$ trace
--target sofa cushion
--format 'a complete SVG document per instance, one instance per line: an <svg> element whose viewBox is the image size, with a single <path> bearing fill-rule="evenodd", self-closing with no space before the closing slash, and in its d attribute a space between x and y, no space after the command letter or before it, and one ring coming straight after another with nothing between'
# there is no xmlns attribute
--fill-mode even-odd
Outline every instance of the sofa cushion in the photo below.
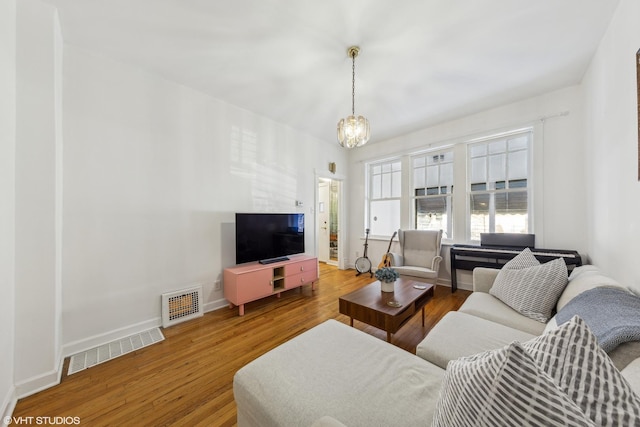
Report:
<svg viewBox="0 0 640 427"><path fill-rule="evenodd" d="M420 278L425 279L437 279L437 272L428 268L424 267L406 266L393 266L393 269L397 271L401 276L408 276Z"/></svg>
<svg viewBox="0 0 640 427"><path fill-rule="evenodd" d="M596 425L616 426L640 424L640 398L633 391L604 351L600 348L595 337L588 328L585 322L576 316L568 322L541 336L522 344L543 370L582 410Z"/></svg>
<svg viewBox="0 0 640 427"><path fill-rule="evenodd" d="M523 315L543 323L547 322L552 315L559 297L567 284L567 268L563 259L557 259L544 264L523 268L507 268L506 264L497 276L495 281L489 293L498 298Z"/></svg>
<svg viewBox="0 0 640 427"><path fill-rule="evenodd" d="M432 418L444 374L443 370L408 352L335 320L329 320L280 345L241 368L234 376L233 389L238 415L238 426L308 426L322 417L329 416L349 426L397 425L399 419L406 425L426 425Z"/></svg>
<svg viewBox="0 0 640 427"><path fill-rule="evenodd" d="M472 277L473 283L473 292L482 292L489 293L490 290L496 278L500 271L499 269L493 268L477 267L473 269Z"/></svg>
<svg viewBox="0 0 640 427"><path fill-rule="evenodd" d="M556 309L559 311L570 301L582 292L598 287L602 287L625 288L613 279L600 273L600 272L594 265L586 265L574 268L568 280L567 285L558 300Z"/></svg>
<svg viewBox="0 0 640 427"><path fill-rule="evenodd" d="M517 312L497 298L487 293L479 292L473 292L465 301L458 311L462 312L507 326L527 332L534 335L540 335L543 331L546 325L537 321L524 316Z"/></svg>
<svg viewBox="0 0 640 427"><path fill-rule="evenodd" d="M543 425L584 426L591 425L588 418L570 398L560 390L548 375L538 367L534 360L519 343L515 342L500 349L451 361L447 368L439 401L434 415L433 426L454 426L458 427L471 426Z"/></svg>
<svg viewBox="0 0 640 427"><path fill-rule="evenodd" d="M628 365L636 359L640 358L640 341L634 341L630 342L627 342L620 345L610 352L608 354L617 369L621 370L625 369Z"/></svg>
<svg viewBox="0 0 640 427"><path fill-rule="evenodd" d="M434 327L428 334L423 341L419 343L416 349L416 355L445 369L449 361L465 356L468 356L503 347L514 341L526 341L535 337L534 335L497 323L461 312L452 311L446 314Z"/></svg>

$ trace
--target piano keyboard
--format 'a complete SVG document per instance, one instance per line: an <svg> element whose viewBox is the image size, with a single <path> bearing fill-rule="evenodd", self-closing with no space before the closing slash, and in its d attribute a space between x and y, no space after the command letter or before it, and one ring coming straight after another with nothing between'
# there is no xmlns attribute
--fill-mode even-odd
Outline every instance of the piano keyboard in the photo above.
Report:
<svg viewBox="0 0 640 427"><path fill-rule="evenodd" d="M457 277L456 270L459 269L471 271L477 267L500 268L509 260L513 258L523 250L523 247L510 246L502 247L491 246L459 245L453 245L450 250L451 276L452 293L457 289ZM549 261L554 258L562 258L567 265L569 271L575 267L582 265L581 255L576 251L556 249L539 249L531 248L533 255L543 262Z"/></svg>
<svg viewBox="0 0 640 427"><path fill-rule="evenodd" d="M512 254L518 254L523 250L517 250L501 249L495 248L495 249L475 247L460 247L458 248L464 251L483 252L499 253ZM576 258L576 255L571 253L539 252L541 251L532 250L532 254L540 256L562 257L569 258Z"/></svg>

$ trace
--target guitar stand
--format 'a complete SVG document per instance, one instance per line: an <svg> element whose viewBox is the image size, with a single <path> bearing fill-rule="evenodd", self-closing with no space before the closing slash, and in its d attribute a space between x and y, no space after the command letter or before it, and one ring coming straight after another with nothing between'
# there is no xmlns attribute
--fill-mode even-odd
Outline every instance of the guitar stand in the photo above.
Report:
<svg viewBox="0 0 640 427"><path fill-rule="evenodd" d="M371 269L373 265L367 256L369 231L368 227L365 232L366 236L364 246L364 252L362 257L356 259L355 263L355 267L357 272L356 276L366 273L370 273L370 277L373 277L373 273ZM364 265L361 264L364 263Z"/></svg>

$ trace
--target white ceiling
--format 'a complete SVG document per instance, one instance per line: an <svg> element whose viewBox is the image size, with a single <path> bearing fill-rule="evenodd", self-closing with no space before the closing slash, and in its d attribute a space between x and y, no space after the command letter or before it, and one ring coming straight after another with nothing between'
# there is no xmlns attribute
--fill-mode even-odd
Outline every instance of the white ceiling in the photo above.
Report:
<svg viewBox="0 0 640 427"><path fill-rule="evenodd" d="M288 0L45 0L59 9L64 41L131 63L218 98L326 140L334 141L338 119L351 113L351 61L346 52L350 44L362 47L356 62L356 89L355 112L369 117L374 142L505 103L579 83L617 5L618 0Z"/></svg>

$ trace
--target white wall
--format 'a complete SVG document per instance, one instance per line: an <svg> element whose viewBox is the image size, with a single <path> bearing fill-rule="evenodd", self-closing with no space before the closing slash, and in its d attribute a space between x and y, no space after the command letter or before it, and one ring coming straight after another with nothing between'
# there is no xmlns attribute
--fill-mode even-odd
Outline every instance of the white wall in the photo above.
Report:
<svg viewBox="0 0 640 427"><path fill-rule="evenodd" d="M640 184L638 180L638 155L637 90L635 56L640 46L640 26L637 21L640 14L640 3L636 0L621 0L617 10L584 79L585 113L585 134L586 170L584 176L587 191L589 216L587 232L589 239L589 250L593 263L624 284L640 290L640 264L637 260L639 254L638 245L640 238Z"/></svg>
<svg viewBox="0 0 640 427"><path fill-rule="evenodd" d="M64 67L64 183L63 288L64 341L66 354L127 333L160 324L160 294L195 284L203 284L206 309L226 305L222 291L214 291L214 281L221 280L223 268L235 264L234 212L305 212L307 225L306 242L307 253L313 253L315 170L325 171L329 162L337 161L339 170L345 170L346 156L335 143L316 140L277 123L143 71L72 46L65 45ZM304 208L296 208L295 200L304 201Z"/></svg>
<svg viewBox="0 0 640 427"><path fill-rule="evenodd" d="M37 0L25 0L17 3L17 57L15 183L15 378L17 393L21 396L57 383L61 360L60 270L60 205L61 201L60 164L61 141L60 118L61 77L60 73L61 37L57 13L53 8Z"/></svg>
<svg viewBox="0 0 640 427"><path fill-rule="evenodd" d="M15 404L14 381L13 382L15 344L14 340L15 314L14 300L15 294L15 238L14 234L15 214L15 143L16 133L15 124L16 112L15 108L16 94L16 0L0 1L0 296L0 349L0 414L3 418L11 413Z"/></svg>
<svg viewBox="0 0 640 427"><path fill-rule="evenodd" d="M365 194L365 162L386 158L449 144L463 142L473 137L530 125L534 126L534 181L533 185L535 213L534 230L536 237L536 246L554 249L574 249L585 255L587 251L586 226L586 197L582 180L584 159L582 128L582 100L580 88L575 86L490 110L379 143L367 145L351 152L350 161L350 193L356 195ZM360 197L354 197L350 207L351 213L349 227L352 231L350 240L349 257L351 264L355 259L355 251L363 251L364 205ZM388 246L388 241L371 241L369 256L376 266ZM464 243L464 219L454 224L455 243ZM450 277L448 257L444 257L440 277L447 281ZM468 288L470 284L469 276L462 273L458 279L462 288ZM409 218L405 218L405 222L401 227L410 227ZM568 111L566 116L550 117Z"/></svg>

